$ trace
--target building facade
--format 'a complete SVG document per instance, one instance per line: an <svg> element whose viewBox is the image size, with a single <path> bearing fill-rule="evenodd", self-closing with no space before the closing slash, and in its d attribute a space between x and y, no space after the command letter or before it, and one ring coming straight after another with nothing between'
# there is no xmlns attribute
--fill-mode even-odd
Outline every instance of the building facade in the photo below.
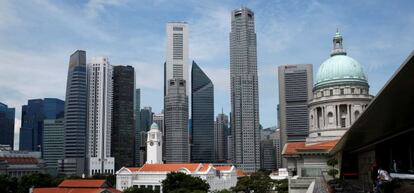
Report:
<svg viewBox="0 0 414 193"><path fill-rule="evenodd" d="M113 68L106 57L97 57L92 59L90 63L87 65L88 95L88 132L87 134L88 138L87 149L88 147L87 156L88 170L87 175L91 176L97 174L112 174L115 172L114 165L114 159L111 155L111 140L113 97Z"/></svg>
<svg viewBox="0 0 414 193"><path fill-rule="evenodd" d="M153 123L150 130L148 131L147 136L147 142L146 140L147 146L147 159L146 164L161 164L163 163L162 156L163 142L162 137L162 133L156 123Z"/></svg>
<svg viewBox="0 0 414 193"><path fill-rule="evenodd" d="M186 81L182 79L173 79L169 81L168 88L168 92L165 98L165 151L165 159L166 163L188 163L190 160L189 140L188 127L188 97L186 94Z"/></svg>
<svg viewBox="0 0 414 193"><path fill-rule="evenodd" d="M230 70L231 92L231 109L232 115L231 122L234 147L233 162L238 167L248 172L252 172L257 171L260 167L260 140L259 117L259 108L257 62L257 56L256 35L254 27L254 13L248 8L243 7L233 11L231 17L230 48Z"/></svg>
<svg viewBox="0 0 414 193"><path fill-rule="evenodd" d="M86 52L82 50L76 50L70 57L67 79L65 104L64 135L64 159L59 160L59 172L65 175L71 176L72 175L80 176L85 173L85 165L87 138L86 140L87 128L87 88L86 61Z"/></svg>
<svg viewBox="0 0 414 193"><path fill-rule="evenodd" d="M141 128L140 121L140 112L141 108L140 106L141 98L141 94L140 89L135 89L135 96L134 107L135 129L135 144L134 151L135 159L134 157L135 166L140 166L140 143L141 145L140 138L140 130L141 132L140 126Z"/></svg>
<svg viewBox="0 0 414 193"><path fill-rule="evenodd" d="M338 31L333 38L333 49L331 53L331 57L322 63L317 73L316 83L313 89L313 98L309 104L309 137L305 140L309 143L313 143L330 140L337 140L344 134L366 108L373 97L369 93L369 87L368 82L361 65L355 60L348 56L343 47L343 40L341 35Z"/></svg>
<svg viewBox="0 0 414 193"><path fill-rule="evenodd" d="M164 92L165 128L165 161L168 163L176 163L189 162L190 157L188 129L188 92L187 94L188 86L188 24L185 22L168 22L166 28L167 39L166 54L166 62L164 66Z"/></svg>
<svg viewBox="0 0 414 193"><path fill-rule="evenodd" d="M4 174L13 177L20 178L26 175L37 173L46 173L45 167L45 163L41 158L41 152L19 151L0 151L0 174Z"/></svg>
<svg viewBox="0 0 414 193"><path fill-rule="evenodd" d="M14 135L15 115L15 108L10 108L5 104L0 102L0 144L3 145L9 145L13 150L14 144Z"/></svg>
<svg viewBox="0 0 414 193"><path fill-rule="evenodd" d="M214 85L210 79L197 64L193 61L191 73L191 82L192 80L191 88L191 109L192 134L191 138L192 142L191 151L191 162L202 163L210 163L214 162Z"/></svg>
<svg viewBox="0 0 414 193"><path fill-rule="evenodd" d="M47 172L52 175L57 175L58 171L58 160L62 160L64 157L64 119L62 118L60 119L48 119L44 120L43 146L44 151L43 152L43 158Z"/></svg>
<svg viewBox="0 0 414 193"><path fill-rule="evenodd" d="M229 126L229 120L227 115L223 113L221 113L216 116L216 119L214 129L214 146L215 162L227 162L228 158L227 159L228 154L227 149L228 151L228 146Z"/></svg>
<svg viewBox="0 0 414 193"><path fill-rule="evenodd" d="M42 151L43 141L43 121L46 119L54 119L63 118L64 114L64 101L54 98L46 98L44 99L34 99L28 100L28 104L22 106L22 114L20 134L20 145L18 149L28 151Z"/></svg>
<svg viewBox="0 0 414 193"><path fill-rule="evenodd" d="M134 159L135 136L133 135L135 132L134 107L135 81L135 72L133 66L114 66L113 73L113 104L111 138L111 154L115 159L115 170L117 170L124 166L135 166Z"/></svg>
<svg viewBox="0 0 414 193"><path fill-rule="evenodd" d="M330 57L321 64L318 70L311 100L308 107L309 115L309 134L305 142L288 142L284 147L282 155L287 159L287 167L291 172L296 173L300 177L313 177L320 176L322 172L327 172L330 168L326 163L329 156L329 152L365 109L373 97L369 94L369 85L361 65L355 60L348 56L342 45L342 37L338 30L333 38L333 49Z"/></svg>
<svg viewBox="0 0 414 193"><path fill-rule="evenodd" d="M141 166L146 163L146 154L147 156L146 149L146 145L147 133L150 129L151 125L153 122L153 116L154 114L151 107L144 107L140 112L140 123L139 140L138 139L139 143L139 166Z"/></svg>

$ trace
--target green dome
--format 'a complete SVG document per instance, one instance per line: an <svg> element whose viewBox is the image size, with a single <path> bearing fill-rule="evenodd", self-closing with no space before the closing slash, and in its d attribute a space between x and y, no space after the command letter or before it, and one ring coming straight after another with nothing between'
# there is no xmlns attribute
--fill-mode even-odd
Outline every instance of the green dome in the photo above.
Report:
<svg viewBox="0 0 414 193"><path fill-rule="evenodd" d="M368 84L364 73L361 65L357 61L350 57L346 55L333 55L321 64L317 73L316 77L316 81L315 88L318 88L326 86L342 85L352 83L350 82L366 85Z"/></svg>

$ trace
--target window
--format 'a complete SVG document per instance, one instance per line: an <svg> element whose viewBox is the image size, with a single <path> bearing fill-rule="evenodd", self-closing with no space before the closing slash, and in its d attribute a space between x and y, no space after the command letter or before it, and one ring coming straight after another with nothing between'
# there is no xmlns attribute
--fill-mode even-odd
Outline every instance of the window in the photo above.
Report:
<svg viewBox="0 0 414 193"><path fill-rule="evenodd" d="M183 31L183 27L173 27L173 31Z"/></svg>
<svg viewBox="0 0 414 193"><path fill-rule="evenodd" d="M328 124L333 124L334 123L333 114L334 113L330 112L328 114Z"/></svg>
<svg viewBox="0 0 414 193"><path fill-rule="evenodd" d="M346 119L345 118L341 118L341 127L346 127Z"/></svg>
<svg viewBox="0 0 414 193"><path fill-rule="evenodd" d="M333 96L333 91L334 90L330 89L330 96Z"/></svg>
<svg viewBox="0 0 414 193"><path fill-rule="evenodd" d="M343 95L344 95L344 89L342 89L344 88L340 89L340 94Z"/></svg>
<svg viewBox="0 0 414 193"><path fill-rule="evenodd" d="M354 94L355 90L355 88L351 88L351 94Z"/></svg>
<svg viewBox="0 0 414 193"><path fill-rule="evenodd" d="M355 120L359 117L360 113L359 111L355 111L354 114L354 118Z"/></svg>

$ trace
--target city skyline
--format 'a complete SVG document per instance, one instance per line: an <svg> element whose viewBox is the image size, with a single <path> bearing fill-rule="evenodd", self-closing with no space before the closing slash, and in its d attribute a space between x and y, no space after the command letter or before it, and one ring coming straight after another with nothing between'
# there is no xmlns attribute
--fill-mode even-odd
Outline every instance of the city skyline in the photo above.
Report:
<svg viewBox="0 0 414 193"><path fill-rule="evenodd" d="M206 72L216 86L215 105L216 112L223 108L225 112L230 112L229 87L229 63L228 50L229 18L231 10L240 6L240 2L229 2L221 4L215 2L204 5L195 4L195 10L207 9L211 11L196 17L194 13L184 15L176 13L176 8L171 17L168 13L149 21L156 26L142 31L136 28L126 29L125 23L120 22L120 12L125 9L131 12L130 8L121 3L93 4L77 4L69 5L62 2L24 2L19 10L13 2L3 1L1 8L2 17L12 18L0 24L0 34L9 38L0 40L5 47L0 49L0 59L4 61L0 67L0 89L4 91L0 93L0 101L12 108L16 108L16 119L20 118L22 105L29 99L51 97L64 99L67 68L67 55L78 49L85 49L91 56L108 55L115 64L133 65L137 70L137 87L142 88L142 106L152 106L155 113L162 110L162 66L164 58L164 42L165 22L175 20L189 21L190 29L190 60L196 60L205 66ZM414 30L409 24L414 23L413 14L407 14L407 5L403 4L388 6L389 10L382 10L380 6L372 1L358 3L360 7L350 5L328 4L323 4L316 2L283 4L259 2L245 4L256 13L258 44L258 58L261 122L264 127L276 125L277 83L276 70L278 65L286 63L311 63L315 69L324 61L331 46L326 40L339 27L349 45L350 53L361 62L371 83L371 92L374 96L408 53L413 42L409 36ZM74 38L79 38L78 42L72 43L67 39L57 35L57 31L52 31L47 35L64 44L55 45L50 42L40 49L34 51L37 43L45 38L41 35L33 35L29 41L21 43L26 40L24 30L35 29L42 31L65 22L65 16L72 16L76 7L82 7L89 17L81 23L67 27L73 30L78 25L87 29L97 36L88 42L79 43L90 35L75 33ZM28 26L23 27L25 22L36 20L56 12L63 14L48 23L40 23L38 27ZM107 20L115 22L114 24L124 26L126 38L120 38L124 34L111 28L100 27L98 24ZM37 19L27 17L32 13L38 13L38 8L34 8L33 4L44 4L45 12L39 15ZM346 18L346 13L351 9L362 17L357 21ZM288 11L298 12L303 10L306 14L287 19ZM134 45L127 44L131 51L125 51L123 43L135 38ZM15 35L18 39L12 38L6 28L17 29ZM103 10L114 10L113 16L103 16ZM120 41L112 48L101 46L114 41ZM156 4L150 4L142 8L153 14L150 10ZM272 19L270 25L264 27L268 16ZM207 25L218 26L213 29L201 29ZM296 24L305 15L310 18ZM25 9L29 13L16 15ZM36 70L26 70L31 66L36 66ZM130 2L124 1L132 7L139 9ZM140 20L144 26L150 26L147 22ZM189 2L183 9L194 4ZM390 14L398 9L396 16ZM21 123L16 123L14 127L20 127ZM166 3L166 8L174 5ZM310 21L316 18L318 22ZM268 85L269 80L274 83ZM145 37L152 32L156 33ZM370 12L364 13L369 8ZM101 33L96 29L102 29ZM158 38L161 40L151 41ZM149 56L142 60L145 55Z"/></svg>

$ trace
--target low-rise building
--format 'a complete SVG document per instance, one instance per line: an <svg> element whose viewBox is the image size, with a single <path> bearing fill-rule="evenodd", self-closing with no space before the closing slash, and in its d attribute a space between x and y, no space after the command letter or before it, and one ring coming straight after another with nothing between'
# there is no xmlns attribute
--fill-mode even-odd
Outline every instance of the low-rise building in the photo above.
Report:
<svg viewBox="0 0 414 193"><path fill-rule="evenodd" d="M168 173L175 172L181 172L195 177L199 177L207 182L210 186L210 191L228 189L235 186L237 182L237 172L235 167L230 165L220 166L215 166L211 164L195 163L186 163L182 164L146 164L141 167L122 167L116 174L116 188L121 191L131 187L149 188L159 193L163 193L162 186L162 181L166 178Z"/></svg>
<svg viewBox="0 0 414 193"><path fill-rule="evenodd" d="M46 169L44 161L41 158L41 152L14 151L0 151L0 174L6 174L10 176L19 178L25 175L29 175L35 173L45 173Z"/></svg>
<svg viewBox="0 0 414 193"><path fill-rule="evenodd" d="M121 191L114 189L116 188L111 188L106 182L105 180L64 180L63 182L58 185L58 187L46 188L34 188L30 191L33 193L76 193L74 192L81 193L121 193Z"/></svg>

